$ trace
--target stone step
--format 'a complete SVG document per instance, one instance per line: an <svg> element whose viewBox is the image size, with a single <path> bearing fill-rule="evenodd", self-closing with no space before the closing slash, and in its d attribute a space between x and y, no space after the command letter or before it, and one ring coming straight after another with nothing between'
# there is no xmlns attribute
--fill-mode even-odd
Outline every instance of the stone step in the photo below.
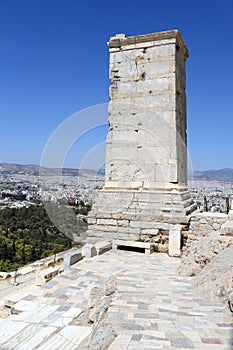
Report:
<svg viewBox="0 0 233 350"><path fill-rule="evenodd" d="M112 249L112 243L110 242L99 242L95 244L96 249L97 253L97 255L99 255L103 254L108 251Z"/></svg>
<svg viewBox="0 0 233 350"><path fill-rule="evenodd" d="M115 239L112 243L113 250L114 249L120 249L122 248L127 250L127 248L131 248L135 248L135 250L141 249L145 251L143 252L146 254L150 254L154 251L153 246L154 248L154 244L148 242L134 241L116 240ZM128 249L130 250L132 249Z"/></svg>

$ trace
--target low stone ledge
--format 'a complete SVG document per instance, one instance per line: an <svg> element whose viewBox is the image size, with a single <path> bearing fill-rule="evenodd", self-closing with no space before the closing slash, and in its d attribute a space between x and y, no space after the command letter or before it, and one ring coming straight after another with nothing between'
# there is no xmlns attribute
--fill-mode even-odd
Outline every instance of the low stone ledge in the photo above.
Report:
<svg viewBox="0 0 233 350"><path fill-rule="evenodd" d="M0 279L6 279L11 277L11 274L8 272L0 272Z"/></svg>
<svg viewBox="0 0 233 350"><path fill-rule="evenodd" d="M37 270L33 267L29 266L27 266L17 269L17 274L15 270L10 272L9 272L11 277L14 278L16 273L17 276L21 276L29 274L34 272Z"/></svg>
<svg viewBox="0 0 233 350"><path fill-rule="evenodd" d="M95 246L96 245L89 244L85 244L87 245L83 246L82 251L82 256L86 258L92 258L92 257L97 255L97 250Z"/></svg>
<svg viewBox="0 0 233 350"><path fill-rule="evenodd" d="M57 256L53 255L55 256L51 257L52 258L44 263L45 268L49 267L53 267L55 263L59 263L58 264L63 262L64 260L64 256Z"/></svg>
<svg viewBox="0 0 233 350"><path fill-rule="evenodd" d="M26 266L26 267L21 268L17 271L17 275L25 275L35 272L36 268L35 270L35 267L30 266Z"/></svg>
<svg viewBox="0 0 233 350"><path fill-rule="evenodd" d="M45 264L43 261L39 260L40 261L36 261L32 263L32 266L35 267L42 268Z"/></svg>
<svg viewBox="0 0 233 350"><path fill-rule="evenodd" d="M54 262L54 259L48 261L44 264L44 268L47 269L49 267L54 267L55 262L56 264L56 258Z"/></svg>
<svg viewBox="0 0 233 350"><path fill-rule="evenodd" d="M227 218L228 218L227 214L216 212L199 212L195 213L195 211L191 216L190 224L189 229L189 233L196 236L196 238L208 235L209 233L220 230L225 223L227 222ZM223 231L222 229L223 233L224 235L224 229Z"/></svg>
<svg viewBox="0 0 233 350"><path fill-rule="evenodd" d="M154 250L154 246L153 244L148 242L134 241L115 240L114 240L112 243L113 250L114 249L125 248L129 247L130 248L135 248L144 249L144 252L147 254L151 254Z"/></svg>
<svg viewBox="0 0 233 350"><path fill-rule="evenodd" d="M110 242L100 242L95 245L97 253L97 255L99 255L103 254L108 251L112 249L112 243Z"/></svg>
<svg viewBox="0 0 233 350"><path fill-rule="evenodd" d="M56 259L56 263L60 263L64 261L64 257L60 256L59 255Z"/></svg>
<svg viewBox="0 0 233 350"><path fill-rule="evenodd" d="M36 279L36 284L37 286L41 286L48 282L49 281L54 277L58 275L61 271L60 268L49 268L44 271L37 274Z"/></svg>
<svg viewBox="0 0 233 350"><path fill-rule="evenodd" d="M227 214L218 212L212 212L208 211L210 212L193 212L191 215L192 218L198 217L199 218L216 218L225 219L227 218Z"/></svg>
<svg viewBox="0 0 233 350"><path fill-rule="evenodd" d="M73 252L66 253L64 257L64 270L66 270L70 268L70 266L71 266L76 263L80 261L83 257L81 252L77 251L71 251Z"/></svg>

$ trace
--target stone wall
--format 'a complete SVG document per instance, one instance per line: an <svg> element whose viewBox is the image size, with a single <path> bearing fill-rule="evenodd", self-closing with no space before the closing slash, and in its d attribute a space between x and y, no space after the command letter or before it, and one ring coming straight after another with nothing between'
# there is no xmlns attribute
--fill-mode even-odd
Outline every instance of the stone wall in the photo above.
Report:
<svg viewBox="0 0 233 350"><path fill-rule="evenodd" d="M215 231L220 230L222 225L227 221L228 217L228 215L223 213L209 212L201 212L197 213L193 213L191 216L188 238L189 239L194 240L198 237L202 236L206 236L209 233Z"/></svg>

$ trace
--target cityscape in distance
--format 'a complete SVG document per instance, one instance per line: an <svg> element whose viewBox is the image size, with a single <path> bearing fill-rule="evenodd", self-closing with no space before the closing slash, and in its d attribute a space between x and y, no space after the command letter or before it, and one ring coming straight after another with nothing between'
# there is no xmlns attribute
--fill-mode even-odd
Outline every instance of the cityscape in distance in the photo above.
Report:
<svg viewBox="0 0 233 350"><path fill-rule="evenodd" d="M7 208L12 208L28 207L33 204L42 202L63 203L66 201L71 204L81 201L85 204L91 206L96 194L104 186L104 170L78 169L71 168L57 169L46 168L31 164L22 164L0 163L0 175L1 179L0 196L0 209ZM205 196L208 205L207 210L212 211L226 212L226 201L229 202L233 193L233 169L226 169L199 171L194 171L193 176L188 178L188 186L199 209L204 210L203 205Z"/></svg>

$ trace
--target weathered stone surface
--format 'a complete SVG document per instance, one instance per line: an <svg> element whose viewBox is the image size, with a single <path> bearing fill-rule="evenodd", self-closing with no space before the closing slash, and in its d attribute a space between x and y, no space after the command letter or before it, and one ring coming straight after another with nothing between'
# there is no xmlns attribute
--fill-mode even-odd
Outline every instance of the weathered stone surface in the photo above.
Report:
<svg viewBox="0 0 233 350"><path fill-rule="evenodd" d="M210 233L204 237L199 237L199 239L191 243L192 244L188 247L183 248L181 259L181 264L179 268L179 273L182 275L187 275L191 276L196 275L200 272L205 265L209 264L212 259L218 254L225 249L233 245L233 237L222 236L220 231L218 232L214 232Z"/></svg>
<svg viewBox="0 0 233 350"><path fill-rule="evenodd" d="M11 275L10 273L1 271L0 274L0 279L6 279L12 276Z"/></svg>
<svg viewBox="0 0 233 350"><path fill-rule="evenodd" d="M224 224L223 224L222 228L225 234L228 235L233 236L233 221L228 221Z"/></svg>
<svg viewBox="0 0 233 350"><path fill-rule="evenodd" d="M199 290L199 292L205 296L209 300L217 300L225 303L229 302L233 287L233 237L225 236L221 235L221 231L213 232L204 237L198 237L198 241L193 241L189 247L184 248L181 260L181 263L178 270L181 275L196 276L194 283Z"/></svg>
<svg viewBox="0 0 233 350"><path fill-rule="evenodd" d="M86 258L92 258L92 257L97 255L97 251L95 246L90 244L86 244L83 248L82 246L82 256Z"/></svg>
<svg viewBox="0 0 233 350"><path fill-rule="evenodd" d="M36 284L37 286L41 286L52 279L54 277L58 275L61 271L61 269L57 267L50 267L37 273L36 278Z"/></svg>
<svg viewBox="0 0 233 350"><path fill-rule="evenodd" d="M90 326L79 326L79 327L71 325L67 325L67 326L61 329L57 334L55 332L54 336L50 336L48 340L44 342L42 346L38 346L37 349L41 350L62 349L72 349L78 348L82 349L85 342L89 337L92 331L92 327Z"/></svg>
<svg viewBox="0 0 233 350"><path fill-rule="evenodd" d="M196 212L198 213L194 213L191 215L190 226L189 228L191 233L197 237L202 236L204 236L213 231L218 231L221 227L227 220L227 215L223 213L204 212L200 213Z"/></svg>
<svg viewBox="0 0 233 350"><path fill-rule="evenodd" d="M231 312L233 312L233 291L229 296L228 301L229 307Z"/></svg>
<svg viewBox="0 0 233 350"><path fill-rule="evenodd" d="M97 324L97 326L93 333L87 349L96 350L107 350L116 337L116 335L111 324L108 324L104 322L99 323L101 324Z"/></svg>
<svg viewBox="0 0 233 350"><path fill-rule="evenodd" d="M211 300L223 301L227 303L233 290L233 245L221 251L218 255L214 256L210 263L205 266L195 279L194 284L200 291L203 294Z"/></svg>
<svg viewBox="0 0 233 350"><path fill-rule="evenodd" d="M176 257L180 256L181 242L181 229L182 229L181 225L175 225L174 228L169 231L169 248L168 252L170 256L175 257Z"/></svg>
<svg viewBox="0 0 233 350"><path fill-rule="evenodd" d="M118 229L116 225L115 226L113 225L94 225L90 227L92 228L90 229L92 229L94 233L95 230L101 232L118 232Z"/></svg>
<svg viewBox="0 0 233 350"><path fill-rule="evenodd" d="M22 300L21 300L12 306L11 311L12 314L17 314L23 312L35 312L41 305L36 303L32 301Z"/></svg>
<svg viewBox="0 0 233 350"><path fill-rule="evenodd" d="M29 292L24 290L23 291L19 291L16 293L17 292L10 294L6 295L6 297L4 299L4 304L5 306L10 308L21 300L27 295L28 295Z"/></svg>
<svg viewBox="0 0 233 350"><path fill-rule="evenodd" d="M83 261L68 272L60 276L43 288L25 287L25 293L15 299L31 300L40 306L39 310L31 312L25 311L17 315L10 315L7 319L1 320L0 335L0 349L66 349L99 350L110 349L114 350L123 349L133 350L140 349L168 349L173 350L193 348L202 350L206 349L230 350L232 339L232 320L230 312L221 304L210 302L199 295L191 283L192 279L177 276L176 269L179 263L179 259L169 257L165 254L139 255L138 253L112 250L102 257ZM90 305L88 302L90 296Z"/></svg>
<svg viewBox="0 0 233 350"><path fill-rule="evenodd" d="M159 233L159 229L151 228L153 229L143 229L141 230L142 234L142 235L146 235L157 236Z"/></svg>
<svg viewBox="0 0 233 350"><path fill-rule="evenodd" d="M82 253L78 251L71 251L73 252L69 252L65 254L64 259L64 270L66 270L70 268L70 266L71 266L81 260L82 260Z"/></svg>
<svg viewBox="0 0 233 350"><path fill-rule="evenodd" d="M188 234L188 239L191 240L196 240L196 236L193 234Z"/></svg>
<svg viewBox="0 0 233 350"><path fill-rule="evenodd" d="M18 270L17 274L26 275L30 273L35 272L36 268L35 270L35 267L30 266L26 266Z"/></svg>
<svg viewBox="0 0 233 350"><path fill-rule="evenodd" d="M129 220L117 220L117 225L120 226L128 226L129 224Z"/></svg>
<svg viewBox="0 0 233 350"><path fill-rule="evenodd" d="M112 226L116 225L117 221L116 223L116 220L112 219L97 219L97 225L114 225Z"/></svg>
<svg viewBox="0 0 233 350"><path fill-rule="evenodd" d="M233 211L232 208L229 212L228 216L228 220L222 225L222 230L226 235L233 236Z"/></svg>
<svg viewBox="0 0 233 350"><path fill-rule="evenodd" d="M87 350L91 350L107 349L116 337L116 333L113 329L112 325L106 322L106 315L110 305L111 305L112 298L116 292L116 278L112 277L107 280L103 281L103 285L95 286L90 290L88 301L88 308L76 318L73 322L76 325L88 325L93 324L93 330L91 336L81 349Z"/></svg>
<svg viewBox="0 0 233 350"><path fill-rule="evenodd" d="M89 225L96 224L96 220L97 222L96 218L92 217L88 217L87 222Z"/></svg>
<svg viewBox="0 0 233 350"><path fill-rule="evenodd" d="M100 255L112 249L112 243L110 242L100 242L95 245L97 253L97 255Z"/></svg>

